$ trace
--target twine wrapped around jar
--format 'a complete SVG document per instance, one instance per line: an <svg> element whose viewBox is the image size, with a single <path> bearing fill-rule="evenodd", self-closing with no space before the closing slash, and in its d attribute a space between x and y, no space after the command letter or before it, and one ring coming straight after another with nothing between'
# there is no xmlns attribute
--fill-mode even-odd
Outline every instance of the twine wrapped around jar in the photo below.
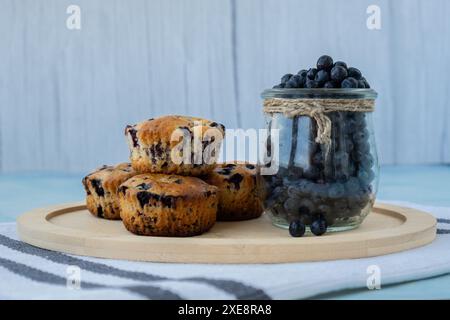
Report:
<svg viewBox="0 0 450 320"><path fill-rule="evenodd" d="M328 151L331 143L331 132L332 126L330 118L325 114L332 112L336 112L340 111L347 112L373 112L375 108L375 100L371 99L293 99L271 98L264 101L264 112L269 114L278 113L284 114L287 118L293 118L297 116L307 116L314 119L317 125L317 135L315 140L316 142L325 146Z"/></svg>

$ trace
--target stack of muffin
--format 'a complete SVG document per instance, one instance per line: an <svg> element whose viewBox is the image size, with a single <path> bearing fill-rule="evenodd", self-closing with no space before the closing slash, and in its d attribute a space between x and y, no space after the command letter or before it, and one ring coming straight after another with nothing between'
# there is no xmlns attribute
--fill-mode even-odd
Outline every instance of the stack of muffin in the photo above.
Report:
<svg viewBox="0 0 450 320"><path fill-rule="evenodd" d="M216 164L218 152L213 151L219 148L225 134L225 127L219 123L199 118L180 116L166 116L144 121L132 126L127 126L125 132L130 150L130 163L123 163L113 166L103 166L86 176L82 181L87 195L86 201L88 210L96 217L115 220L121 219L129 232L141 235L158 236L191 236L198 235L210 229L217 220L230 221L246 220L259 217L262 213L261 200L262 193L258 190L255 165L241 162ZM199 135L201 155L210 147L212 157L205 162L204 159L196 160L194 140L187 141L190 149L180 149L182 138L195 136ZM175 131L183 133L181 140L173 140ZM210 132L219 133L220 139L216 139ZM183 161L172 161L178 157Z"/></svg>

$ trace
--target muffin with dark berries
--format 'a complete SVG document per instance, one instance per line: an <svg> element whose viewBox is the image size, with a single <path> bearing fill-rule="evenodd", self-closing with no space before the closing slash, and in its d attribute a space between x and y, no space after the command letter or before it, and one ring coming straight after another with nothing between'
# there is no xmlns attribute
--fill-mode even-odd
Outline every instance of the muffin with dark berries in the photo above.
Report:
<svg viewBox="0 0 450 320"><path fill-rule="evenodd" d="M214 224L216 220L218 201L217 188L210 185L198 178L174 175L152 174L140 174L126 181L119 187L119 197L121 217L127 230L137 235L183 237L199 235L209 230Z"/></svg>
<svg viewBox="0 0 450 320"><path fill-rule="evenodd" d="M174 115L170 115L144 121L134 125L129 125L125 128L125 132L130 150L130 160L134 169L140 173L159 173L198 176L207 174L214 169L220 148L225 132L225 127L220 123L200 118Z"/></svg>
<svg viewBox="0 0 450 320"><path fill-rule="evenodd" d="M212 173L205 177L205 182L218 187L219 203L217 219L221 221L237 221L258 218L263 213L262 202L264 195L264 191L257 182L257 178L256 165L242 162L236 162L234 163L223 163L216 166Z"/></svg>
<svg viewBox="0 0 450 320"><path fill-rule="evenodd" d="M137 174L132 168L130 163L123 163L113 166L109 166L105 165L97 169L93 172L83 178L82 182L86 192L86 203L88 211L100 218L115 220L121 219L120 218L119 200L118 202L117 192L119 185Z"/></svg>

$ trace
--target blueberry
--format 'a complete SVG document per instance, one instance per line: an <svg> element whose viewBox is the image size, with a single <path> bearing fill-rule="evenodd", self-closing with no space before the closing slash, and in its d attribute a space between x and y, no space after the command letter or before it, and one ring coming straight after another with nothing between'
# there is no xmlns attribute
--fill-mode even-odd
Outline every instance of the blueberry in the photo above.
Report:
<svg viewBox="0 0 450 320"><path fill-rule="evenodd" d="M118 189L117 192L120 193L124 194L125 196L126 190L129 188L126 186L121 185Z"/></svg>
<svg viewBox="0 0 450 320"><path fill-rule="evenodd" d="M135 147L135 148L139 146L137 135L137 131L133 126L127 125L125 131L127 133L129 133L132 139L133 147Z"/></svg>
<svg viewBox="0 0 450 320"><path fill-rule="evenodd" d="M222 168L218 171L217 172L218 174L223 175L230 175L232 170L231 168Z"/></svg>
<svg viewBox="0 0 450 320"><path fill-rule="evenodd" d="M346 139L345 143L346 151L349 153L353 150L354 146L353 142L349 139Z"/></svg>
<svg viewBox="0 0 450 320"><path fill-rule="evenodd" d="M296 79L299 83L300 84L300 88L303 88L304 87L307 80L308 79L306 75L302 76L304 75L295 75Z"/></svg>
<svg viewBox="0 0 450 320"><path fill-rule="evenodd" d="M360 144L361 144L367 141L369 137L369 132L367 129L363 129L363 130L356 131L353 135L353 139L355 143Z"/></svg>
<svg viewBox="0 0 450 320"><path fill-rule="evenodd" d="M347 65L346 63L341 61L338 61L334 63L335 68L337 66L343 67L343 68L347 69Z"/></svg>
<svg viewBox="0 0 450 320"><path fill-rule="evenodd" d="M331 185L328 192L329 193L329 197L334 199L342 197L345 193L345 189L342 183L335 183Z"/></svg>
<svg viewBox="0 0 450 320"><path fill-rule="evenodd" d="M358 144L356 146L357 151L362 154L365 154L370 152L370 143L369 145L368 141L364 141L366 142L361 142ZM362 159L361 157L360 160Z"/></svg>
<svg viewBox="0 0 450 320"><path fill-rule="evenodd" d="M342 81L341 86L343 88L358 88L358 82L355 78L351 77L348 77Z"/></svg>
<svg viewBox="0 0 450 320"><path fill-rule="evenodd" d="M312 166L305 170L304 170L303 174L306 179L311 180L315 180L319 178L320 173L318 168Z"/></svg>
<svg viewBox="0 0 450 320"><path fill-rule="evenodd" d="M303 175L303 168L293 166L293 167L288 170L287 175L288 181L294 180L295 181L302 177Z"/></svg>
<svg viewBox="0 0 450 320"><path fill-rule="evenodd" d="M375 176L374 172L371 170L365 170L363 169L358 172L358 178L363 185L365 184L369 184L374 180Z"/></svg>
<svg viewBox="0 0 450 320"><path fill-rule="evenodd" d="M320 70L325 70L329 71L333 66L333 60L330 56L326 55L324 55L320 57L317 62L317 69Z"/></svg>
<svg viewBox="0 0 450 320"><path fill-rule="evenodd" d="M91 182L91 184L94 189L96 193L99 197L103 197L105 194L105 192L101 184L101 181L97 179L92 179Z"/></svg>
<svg viewBox="0 0 450 320"><path fill-rule="evenodd" d="M344 67L340 66L336 66L331 69L331 79L337 82L340 82L344 80L348 75L347 71Z"/></svg>
<svg viewBox="0 0 450 320"><path fill-rule="evenodd" d="M238 190L240 189L240 184L242 181L244 177L240 174L238 173L234 173L228 180L228 182L233 184L235 189Z"/></svg>
<svg viewBox="0 0 450 320"><path fill-rule="evenodd" d="M309 181L305 179L301 179L297 181L299 182L294 183L296 184L294 185L297 190L302 193L308 193L311 188L312 183Z"/></svg>
<svg viewBox="0 0 450 320"><path fill-rule="evenodd" d="M365 153L362 157L360 161L361 166L365 169L368 170L369 170L373 167L374 163L374 157L369 153Z"/></svg>
<svg viewBox="0 0 450 320"><path fill-rule="evenodd" d="M149 203L149 202L152 198L152 194L147 192L148 191L140 191L138 192L137 192L136 196L140 204L141 208L144 208L145 205Z"/></svg>
<svg viewBox="0 0 450 320"><path fill-rule="evenodd" d="M320 204L324 202L328 196L328 190L329 186L326 184L316 183L314 184L313 184L310 192L309 195L313 202L317 203L315 204Z"/></svg>
<svg viewBox="0 0 450 320"><path fill-rule="evenodd" d="M141 190L147 190L151 188L151 184L142 183L138 185L135 187Z"/></svg>
<svg viewBox="0 0 450 320"><path fill-rule="evenodd" d="M298 198L289 198L284 202L283 206L286 211L290 213L294 213L298 211L300 206Z"/></svg>
<svg viewBox="0 0 450 320"><path fill-rule="evenodd" d="M326 88L336 88L336 84L335 86L334 82L330 81L327 81L324 85L323 87Z"/></svg>
<svg viewBox="0 0 450 320"><path fill-rule="evenodd" d="M343 183L347 182L350 176L349 171L350 170L346 169L345 170L338 172L335 173L335 178L337 182Z"/></svg>
<svg viewBox="0 0 450 320"><path fill-rule="evenodd" d="M97 209L97 216L101 218L104 217L103 208L100 206L98 206Z"/></svg>
<svg viewBox="0 0 450 320"><path fill-rule="evenodd" d="M348 118L346 121L345 125L344 123L346 133L347 133L351 134L359 129L357 121L351 118Z"/></svg>
<svg viewBox="0 0 450 320"><path fill-rule="evenodd" d="M289 196L293 198L299 198L303 195L301 190L295 186L289 186L287 190Z"/></svg>
<svg viewBox="0 0 450 320"><path fill-rule="evenodd" d="M318 165L323 165L324 158L322 152L318 152L314 154L312 158L312 163L317 166Z"/></svg>
<svg viewBox="0 0 450 320"><path fill-rule="evenodd" d="M337 163L344 163L348 162L349 157L348 153L347 153L343 151L338 151L340 152L336 152L334 156L334 162Z"/></svg>
<svg viewBox="0 0 450 320"><path fill-rule="evenodd" d="M337 120L337 124L339 124L345 120L345 117L344 112L334 112L332 115L332 116L335 120L336 122Z"/></svg>
<svg viewBox="0 0 450 320"><path fill-rule="evenodd" d="M314 80L318 70L316 68L312 68L308 70L307 74L307 78L311 80Z"/></svg>
<svg viewBox="0 0 450 320"><path fill-rule="evenodd" d="M364 209L366 207L370 200L371 195L371 191L368 189L366 190L362 189L357 195L357 199L356 204L360 209Z"/></svg>
<svg viewBox="0 0 450 320"><path fill-rule="evenodd" d="M236 164L232 163L228 163L228 164L223 165L223 167L232 169L236 167Z"/></svg>
<svg viewBox="0 0 450 320"><path fill-rule="evenodd" d="M285 84L285 88L296 88L298 87L296 82L291 80L287 81Z"/></svg>
<svg viewBox="0 0 450 320"><path fill-rule="evenodd" d="M273 193L272 193L275 198L281 197L283 195L284 191L285 191L283 187L280 186L276 187L273 191Z"/></svg>
<svg viewBox="0 0 450 320"><path fill-rule="evenodd" d="M311 200L304 198L306 199L302 199L299 204L299 208L298 211L299 215L310 215L314 208L314 204Z"/></svg>
<svg viewBox="0 0 450 320"><path fill-rule="evenodd" d="M349 118L347 121L347 132L352 133L350 132L355 132L363 129L364 127L365 129L365 120L363 119Z"/></svg>
<svg viewBox="0 0 450 320"><path fill-rule="evenodd" d="M362 81L363 81L365 86L365 88L370 88L370 86L366 79L363 77L359 80Z"/></svg>
<svg viewBox="0 0 450 320"><path fill-rule="evenodd" d="M304 69L303 69L299 71L298 74L299 75L303 78L306 78L307 76L308 71Z"/></svg>
<svg viewBox="0 0 450 320"><path fill-rule="evenodd" d="M281 83L285 83L290 80L290 79L292 76L292 74L285 74L281 79Z"/></svg>
<svg viewBox="0 0 450 320"><path fill-rule="evenodd" d="M360 162L364 156L364 153L362 151L358 150L354 150L351 155L352 159L357 162Z"/></svg>
<svg viewBox="0 0 450 320"><path fill-rule="evenodd" d="M358 179L354 177L351 177L347 182L345 185L345 187L347 191L348 194L355 194L360 188L360 184Z"/></svg>
<svg viewBox="0 0 450 320"><path fill-rule="evenodd" d="M318 82L320 86L321 84L323 87L323 84L329 80L329 75L327 71L325 70L321 70L316 74L315 81Z"/></svg>
<svg viewBox="0 0 450 320"><path fill-rule="evenodd" d="M313 80L307 80L305 84L305 88L319 88L319 83L317 81Z"/></svg>
<svg viewBox="0 0 450 320"><path fill-rule="evenodd" d="M360 123L365 123L365 114L363 113L358 112L354 112L353 114L352 112L352 118L356 121Z"/></svg>
<svg viewBox="0 0 450 320"><path fill-rule="evenodd" d="M355 174L356 167L354 162L350 161L348 165L348 171L351 176L354 176Z"/></svg>
<svg viewBox="0 0 450 320"><path fill-rule="evenodd" d="M362 76L361 71L356 68L351 67L349 68L348 69L348 76L353 78L357 80L360 80Z"/></svg>
<svg viewBox="0 0 450 320"><path fill-rule="evenodd" d="M304 84L304 79L299 75L295 75L290 78L290 80L286 83L286 87L295 88L302 88Z"/></svg>
<svg viewBox="0 0 450 320"><path fill-rule="evenodd" d="M282 83L281 84L273 86L273 89L280 89L285 87L285 85L286 84Z"/></svg>
<svg viewBox="0 0 450 320"><path fill-rule="evenodd" d="M291 222L289 226L289 232L292 237L302 237L305 233L305 225L299 220L295 220Z"/></svg>
<svg viewBox="0 0 450 320"><path fill-rule="evenodd" d="M303 87L306 81L306 76L304 77L300 75L295 75L291 78L294 78L296 82L297 81L299 83L300 87Z"/></svg>
<svg viewBox="0 0 450 320"><path fill-rule="evenodd" d="M327 227L327 222L324 218L320 218L313 221L310 227L311 232L315 235L318 236L322 235L326 232L328 225Z"/></svg>
<svg viewBox="0 0 450 320"><path fill-rule="evenodd" d="M317 209L319 214L323 216L324 215L328 214L331 210L331 209L328 205L322 204L317 207Z"/></svg>
<svg viewBox="0 0 450 320"><path fill-rule="evenodd" d="M347 199L340 199L340 200L335 202L334 206L334 210L335 212L339 217L348 216L348 203Z"/></svg>
<svg viewBox="0 0 450 320"><path fill-rule="evenodd" d="M365 86L365 82L362 80L358 80L358 88L367 88Z"/></svg>

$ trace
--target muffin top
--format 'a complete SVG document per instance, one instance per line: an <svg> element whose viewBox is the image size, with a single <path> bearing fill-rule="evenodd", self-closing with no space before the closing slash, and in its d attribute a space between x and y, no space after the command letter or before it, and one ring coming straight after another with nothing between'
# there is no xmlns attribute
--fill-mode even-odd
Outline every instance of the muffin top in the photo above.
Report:
<svg viewBox="0 0 450 320"><path fill-rule="evenodd" d="M174 175L154 174L140 174L124 182L119 188L119 192L124 195L138 195L138 193L144 192L161 196L161 198L168 197L180 197L188 199L193 198L194 199L208 197L217 193L217 188L210 185L198 178L192 177Z"/></svg>
<svg viewBox="0 0 450 320"><path fill-rule="evenodd" d="M98 168L94 171L83 178L82 182L87 192L90 192L89 183L99 196L103 196L104 192L103 188L105 188L109 191L115 191L118 185L129 178L137 174L132 168L130 163L121 163L114 166L104 165Z"/></svg>
<svg viewBox="0 0 450 320"><path fill-rule="evenodd" d="M125 134L130 135L134 146L136 148L139 144L150 145L157 141L161 141L175 145L179 142L177 141L172 141L172 135L177 129L181 132L189 131L190 135L200 131L203 139L206 134L213 132L209 129L216 129L220 131L217 133L223 137L225 132L225 128L222 124L212 121L196 117L183 116L177 115L170 115L161 117L149 119L133 125L128 125L125 129Z"/></svg>

